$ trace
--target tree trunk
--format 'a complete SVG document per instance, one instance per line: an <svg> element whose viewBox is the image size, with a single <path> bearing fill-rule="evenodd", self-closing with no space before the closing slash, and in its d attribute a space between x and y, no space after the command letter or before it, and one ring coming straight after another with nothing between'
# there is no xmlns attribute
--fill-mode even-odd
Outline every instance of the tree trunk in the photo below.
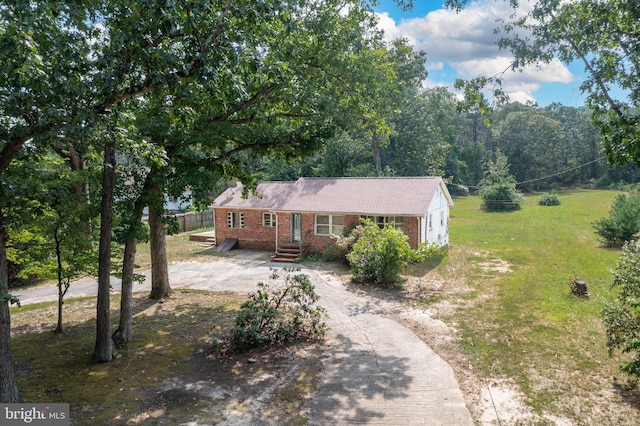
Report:
<svg viewBox="0 0 640 426"><path fill-rule="evenodd" d="M127 240L125 245L122 274L121 300L120 305L120 312L119 327L112 336L115 346L121 346L132 340L132 301L133 285L135 262L135 258L137 246L137 239L134 232Z"/></svg>
<svg viewBox="0 0 640 426"><path fill-rule="evenodd" d="M117 346L121 346L131 341L133 336L132 329L132 299L135 263L135 259L137 248L137 236L141 223L145 202L151 181L151 176L147 176L143 185L142 192L135 201L132 214L126 235L127 239L125 245L122 272L121 297L119 327L113 335L114 342Z"/></svg>
<svg viewBox="0 0 640 426"><path fill-rule="evenodd" d="M98 277L98 291L96 311L96 338L95 349L92 360L96 362L107 362L112 360L115 353L114 346L110 331L111 324L110 309L111 239L113 213L112 211L116 162L115 155L114 142L109 139L105 142L104 165L102 183L101 218L100 231Z"/></svg>
<svg viewBox="0 0 640 426"><path fill-rule="evenodd" d="M83 182L75 187L76 198L80 211L85 211L84 207L90 203L89 182L85 178ZM82 172L85 168L85 159L84 154L76 150L74 146L70 142L69 147L69 160L72 171L77 172ZM79 247L91 247L93 238L92 239L91 224L89 219L83 217L78 225L85 237L84 241L79 242Z"/></svg>
<svg viewBox="0 0 640 426"><path fill-rule="evenodd" d="M64 296L62 270L63 270L61 248L60 249L61 242L58 237L58 228L54 232L55 249L56 253L57 265L57 275L58 297L58 317L56 329L53 331L56 333L63 333L62 318L63 300Z"/></svg>
<svg viewBox="0 0 640 426"><path fill-rule="evenodd" d="M160 299L168 296L171 292L168 273L166 249L166 238L165 227L162 219L163 213L162 202L159 209L157 201L149 205L150 246L152 273L152 278L150 298L155 299ZM162 196L162 192L158 193Z"/></svg>
<svg viewBox="0 0 640 426"><path fill-rule="evenodd" d="M374 161L375 168L379 175L382 171L381 151L380 144L380 136L375 134L372 138Z"/></svg>
<svg viewBox="0 0 640 426"><path fill-rule="evenodd" d="M15 372L13 368L11 348L11 326L8 296L8 271L6 246L8 237L6 227L6 219L3 212L0 208L0 403L11 403L20 402L20 398L17 386Z"/></svg>

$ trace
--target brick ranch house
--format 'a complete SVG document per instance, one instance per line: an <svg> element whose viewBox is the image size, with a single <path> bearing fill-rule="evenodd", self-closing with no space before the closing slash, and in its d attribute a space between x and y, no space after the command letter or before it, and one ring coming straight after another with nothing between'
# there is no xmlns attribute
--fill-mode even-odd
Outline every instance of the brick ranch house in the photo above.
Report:
<svg viewBox="0 0 640 426"><path fill-rule="evenodd" d="M292 261L306 251L318 252L335 241L330 235L340 235L343 230L363 217L370 218L380 225L391 224L407 234L410 246L415 249L423 242L434 243L442 247L449 244L449 209L454 203L441 177L396 177L392 178L301 178L294 182L261 182L254 193L243 199L243 188L241 184L233 184L215 199L213 206L215 218L215 232L218 243L226 239L236 239L240 248L271 250L276 253L274 260Z"/></svg>

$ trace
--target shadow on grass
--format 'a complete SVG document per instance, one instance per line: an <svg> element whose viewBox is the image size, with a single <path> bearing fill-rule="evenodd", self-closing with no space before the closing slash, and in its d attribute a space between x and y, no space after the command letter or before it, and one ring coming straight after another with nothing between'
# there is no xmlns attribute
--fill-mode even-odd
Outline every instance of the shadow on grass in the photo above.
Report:
<svg viewBox="0 0 640 426"><path fill-rule="evenodd" d="M446 256L438 256L428 259L423 262L408 265L403 273L406 275L416 276L420 277L425 275L437 268L442 262Z"/></svg>
<svg viewBox="0 0 640 426"><path fill-rule="evenodd" d="M63 335L46 331L17 334L12 339L13 352L22 399L29 402L56 403L71 403L71 417L75 424L126 424L152 418L155 411L149 409L158 393L158 386L166 380L181 374L197 374L190 360L195 350L210 338L217 326L224 331L232 326L235 310L241 301L236 296L224 294L179 291L161 304L144 297L135 297L134 338L110 363L91 364L90 360L95 341L95 307L88 304L83 319L68 324ZM112 327L117 326L117 315L112 311ZM184 402L180 398L172 404ZM175 418L176 422L182 422L183 418ZM167 404L162 411L167 413ZM174 424L169 416L169 423Z"/></svg>

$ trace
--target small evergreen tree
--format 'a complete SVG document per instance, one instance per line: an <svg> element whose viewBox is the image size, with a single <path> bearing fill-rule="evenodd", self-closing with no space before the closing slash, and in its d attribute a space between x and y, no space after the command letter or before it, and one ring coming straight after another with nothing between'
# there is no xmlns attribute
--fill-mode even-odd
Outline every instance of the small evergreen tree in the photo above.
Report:
<svg viewBox="0 0 640 426"><path fill-rule="evenodd" d="M623 247L621 256L613 272L614 276L611 286L613 288L619 288L619 292L613 302L605 302L602 312L607 339L606 345L611 356L614 350L619 349L624 353L633 354L632 359L621 363L620 370L632 376L640 377L640 242L627 242Z"/></svg>
<svg viewBox="0 0 640 426"><path fill-rule="evenodd" d="M613 245L622 244L632 239L640 230L640 195L637 194L629 196L620 193L615 199L609 212L609 217L597 220L593 225L594 230L602 239L606 244Z"/></svg>
<svg viewBox="0 0 640 426"><path fill-rule="evenodd" d="M524 199L522 194L516 190L516 180L514 176L510 174L507 158L502 152L497 151L495 162L489 161L485 171L484 177L479 184L479 195L483 201L481 207L484 211L510 211L520 209Z"/></svg>

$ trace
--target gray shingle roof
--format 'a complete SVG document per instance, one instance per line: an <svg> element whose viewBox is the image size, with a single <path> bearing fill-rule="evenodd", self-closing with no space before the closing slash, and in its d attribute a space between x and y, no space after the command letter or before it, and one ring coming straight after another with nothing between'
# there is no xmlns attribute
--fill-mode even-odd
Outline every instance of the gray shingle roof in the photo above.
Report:
<svg viewBox="0 0 640 426"><path fill-rule="evenodd" d="M246 199L242 198L242 184L229 188L214 201L214 207L223 207L243 209L268 209L274 211L365 214L376 215L394 215L421 216L425 214L437 188L442 188L448 199L449 205L453 204L441 177L399 177L397 178L301 178L295 182L264 182L259 184L256 192L259 196L251 195Z"/></svg>

